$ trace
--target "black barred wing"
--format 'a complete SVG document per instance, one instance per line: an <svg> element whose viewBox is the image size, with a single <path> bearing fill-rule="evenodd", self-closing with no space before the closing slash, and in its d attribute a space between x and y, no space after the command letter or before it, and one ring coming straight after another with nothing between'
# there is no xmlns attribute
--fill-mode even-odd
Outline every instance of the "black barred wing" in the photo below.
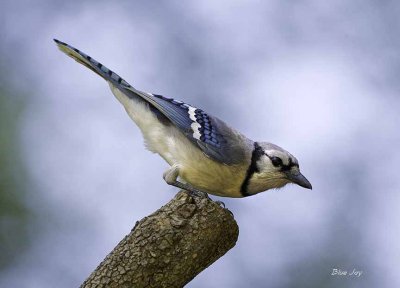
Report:
<svg viewBox="0 0 400 288"><path fill-rule="evenodd" d="M195 139L214 146L218 148L221 147L221 142L224 142L223 136L217 132L215 128L211 122L210 118L203 110L194 107L188 104L175 100L171 98L167 98L161 95L152 94L153 96L166 102L165 104L169 106L171 105L173 110L178 115L174 115L176 119L179 124L183 124L180 128L186 132ZM170 102L170 105L166 104Z"/></svg>
<svg viewBox="0 0 400 288"><path fill-rule="evenodd" d="M152 99L151 103L174 124L195 144L208 156L220 162L230 165L239 163L244 154L243 149L242 143L237 143L241 135L229 127L222 121L217 118L207 114L202 110L180 101L154 94L150 94Z"/></svg>

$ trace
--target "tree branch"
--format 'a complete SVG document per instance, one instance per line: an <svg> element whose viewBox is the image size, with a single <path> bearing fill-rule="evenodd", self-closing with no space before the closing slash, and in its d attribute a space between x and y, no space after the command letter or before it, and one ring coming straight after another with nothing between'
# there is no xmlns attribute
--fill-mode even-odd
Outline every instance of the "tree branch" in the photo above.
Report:
<svg viewBox="0 0 400 288"><path fill-rule="evenodd" d="M182 287L202 271L222 256L235 245L238 238L239 229L230 211L221 207L211 200L191 196L181 190L171 201L152 214L139 221L132 230L114 249L103 261L81 286L81 288L126 287Z"/></svg>

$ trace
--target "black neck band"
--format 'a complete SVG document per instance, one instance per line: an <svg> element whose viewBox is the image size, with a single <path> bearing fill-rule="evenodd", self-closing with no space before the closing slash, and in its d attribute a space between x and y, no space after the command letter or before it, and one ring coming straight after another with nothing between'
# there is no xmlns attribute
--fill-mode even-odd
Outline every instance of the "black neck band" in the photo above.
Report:
<svg viewBox="0 0 400 288"><path fill-rule="evenodd" d="M248 188L249 182L251 178L255 172L259 172L259 169L257 165L257 161L261 158L262 155L264 155L264 152L261 146L256 142L254 142L254 147L251 158L251 162L246 173L246 175L242 184L241 187L240 191L243 197L249 196L252 195L248 193Z"/></svg>

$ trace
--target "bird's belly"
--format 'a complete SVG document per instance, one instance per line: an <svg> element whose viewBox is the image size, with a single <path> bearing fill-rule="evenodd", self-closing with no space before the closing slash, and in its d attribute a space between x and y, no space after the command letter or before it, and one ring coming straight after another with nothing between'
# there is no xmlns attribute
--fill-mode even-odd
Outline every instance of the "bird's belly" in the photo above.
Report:
<svg viewBox="0 0 400 288"><path fill-rule="evenodd" d="M215 195L225 197L244 197L240 192L241 182L237 180L244 178L234 171L226 171L229 169L221 169L212 165L204 166L195 164L190 166L186 165L184 168L183 166L180 176L183 180L200 190Z"/></svg>
<svg viewBox="0 0 400 288"><path fill-rule="evenodd" d="M245 176L243 171L247 169L241 169L242 167L230 165L225 165L217 162L207 157L201 150L190 143L184 154L182 151L177 158L177 163L176 164L180 166L180 171L179 175L181 179L200 190L214 195L226 197L244 197L240 192L241 185Z"/></svg>
<svg viewBox="0 0 400 288"><path fill-rule="evenodd" d="M167 161L171 165L179 165L179 177L183 180L199 190L215 195L227 197L243 197L240 191L247 167L236 166L232 165L225 165L217 162L208 157L179 131L172 125L170 126L152 130L152 135L145 138L149 149L157 153Z"/></svg>
<svg viewBox="0 0 400 288"><path fill-rule="evenodd" d="M179 165L179 177L183 180L199 190L215 195L227 197L243 197L240 192L240 188L245 177L245 172L247 171L247 167L236 166L232 165L226 165L217 162L208 157L179 131L174 126L170 126L169 131L162 136L156 144L150 146L158 146L152 151L156 151L171 165Z"/></svg>

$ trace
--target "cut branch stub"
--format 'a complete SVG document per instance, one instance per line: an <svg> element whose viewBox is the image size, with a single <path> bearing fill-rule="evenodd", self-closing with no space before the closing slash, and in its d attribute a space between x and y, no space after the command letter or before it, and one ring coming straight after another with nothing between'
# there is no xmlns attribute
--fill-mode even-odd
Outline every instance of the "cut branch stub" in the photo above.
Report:
<svg viewBox="0 0 400 288"><path fill-rule="evenodd" d="M222 256L235 245L238 238L239 229L230 211L221 207L216 203L209 199L193 197L181 190L171 201L149 216L136 223L130 234L125 237L104 260L81 286L85 288L112 287L182 287L202 271Z"/></svg>

